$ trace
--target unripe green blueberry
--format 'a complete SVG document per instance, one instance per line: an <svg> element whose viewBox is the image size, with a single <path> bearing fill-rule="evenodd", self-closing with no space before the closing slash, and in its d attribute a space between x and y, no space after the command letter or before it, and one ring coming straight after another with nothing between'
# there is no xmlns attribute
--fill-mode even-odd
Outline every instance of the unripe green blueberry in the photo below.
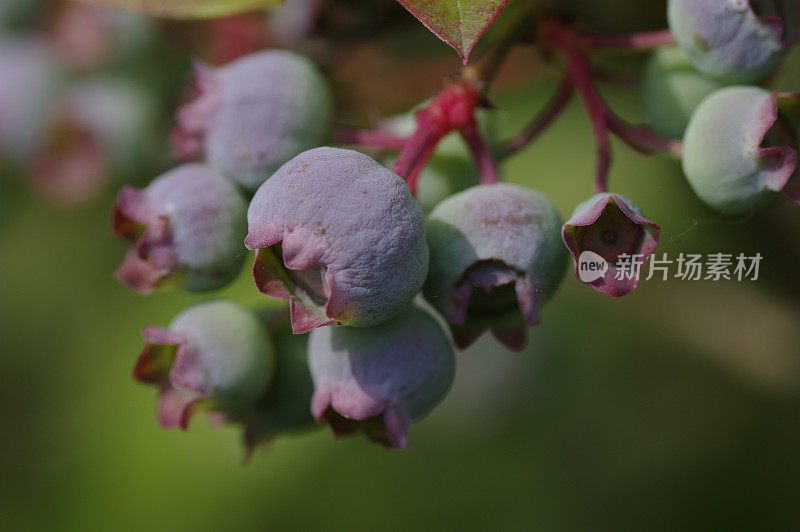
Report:
<svg viewBox="0 0 800 532"><path fill-rule="evenodd" d="M705 99L693 114L684 138L683 170L692 188L705 203L723 213L735 215L748 213L766 206L779 198L779 193L796 202L800 201L800 183L797 176L797 138L798 95L774 94L757 87L736 86L722 89Z"/></svg>
<svg viewBox="0 0 800 532"><path fill-rule="evenodd" d="M265 328L255 315L238 305L228 301L214 301L193 306L179 314L167 329L147 326L143 332L146 344L138 359L133 376L140 381L158 386L160 390L159 419L163 427L180 426L185 429L195 408L201 405L227 416L234 416L252 406L258 398L264 394L273 378L274 364L273 348Z"/></svg>
<svg viewBox="0 0 800 532"><path fill-rule="evenodd" d="M722 82L696 70L688 55L675 45L661 46L652 55L645 69L643 92L645 113L648 124L663 136L676 139L682 138L693 111L705 97L724 86Z"/></svg>
<svg viewBox="0 0 800 532"><path fill-rule="evenodd" d="M516 185L496 184L474 187L449 198L438 205L428 218L427 235L431 256L429 274L424 289L425 298L448 319L458 347L467 347L488 328L509 349L520 350L526 343L525 325L538 325L540 307L553 295L565 275L567 255L560 238L561 218L552 203L542 194Z"/></svg>
<svg viewBox="0 0 800 532"><path fill-rule="evenodd" d="M668 6L669 26L677 42L689 56L697 68L704 73L732 83L751 83L764 78L779 64L783 56L785 39L795 30L787 25L797 8L793 0L777 0L773 2L751 2L747 0L670 0ZM763 15L753 10L756 4Z"/></svg>
<svg viewBox="0 0 800 532"><path fill-rule="evenodd" d="M283 434L297 432L314 427L316 423L309 411L309 407L314 389L308 365L308 343L309 335L292 335L288 313L284 314L283 309L266 316L260 316L261 320L268 324L271 339L275 348L275 365L273 381L265 393L249 408L235 420L243 424L245 444L249 451L261 444L268 443L276 437Z"/></svg>

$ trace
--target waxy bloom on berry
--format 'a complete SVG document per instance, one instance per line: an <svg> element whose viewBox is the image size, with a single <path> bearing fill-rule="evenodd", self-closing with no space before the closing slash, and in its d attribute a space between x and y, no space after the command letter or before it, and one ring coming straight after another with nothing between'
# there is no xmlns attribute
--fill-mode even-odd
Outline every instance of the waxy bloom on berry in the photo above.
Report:
<svg viewBox="0 0 800 532"><path fill-rule="evenodd" d="M698 70L712 76L734 83L750 83L762 79L778 66L787 44L796 36L798 8L796 0L773 0L766 2L752 2L748 0L670 0L668 7L669 24L676 41L690 57Z"/></svg>
<svg viewBox="0 0 800 532"><path fill-rule="evenodd" d="M313 331L310 336L308 357L310 370L315 386L311 409L315 419L327 421L336 436L362 431L372 440L397 448L407 448L410 422L429 413L446 395L454 381L455 363L453 350L441 326L431 315L417 307L410 306L394 319L372 328L324 328Z"/></svg>
<svg viewBox="0 0 800 532"><path fill-rule="evenodd" d="M169 281L187 290L200 291L217 289L230 282L240 270L246 254L241 241L246 233L246 202L235 186L204 165L188 164L177 168L159 177L143 190L123 186L115 203L111 223L111 232L134 245L115 276L144 294Z"/></svg>
<svg viewBox="0 0 800 532"><path fill-rule="evenodd" d="M639 208L626 198L618 194L601 193L578 205L569 221L564 224L562 234L564 242L574 258L576 275L579 275L580 255L585 252L591 252L598 255L609 264L604 276L590 283L595 290L614 297L624 296L634 290L638 284L639 278L637 266L643 264L656 248L660 234L660 227L645 218Z"/></svg>
<svg viewBox="0 0 800 532"><path fill-rule="evenodd" d="M562 221L553 204L540 193L516 185L496 184L475 187L447 199L437 206L428 218L427 235L431 253L430 270L424 291L426 299L446 316L459 348L467 347L488 329L509 349L521 350L526 342L526 326L539 324L539 309L553 294L563 278L566 266L566 253L560 241L559 231Z"/></svg>
<svg viewBox="0 0 800 532"><path fill-rule="evenodd" d="M205 407L228 418L234 418L254 404L266 391L273 377L274 355L268 334L264 326L254 315L238 305L227 301L215 301L194 306L180 313L167 329L147 326L142 333L146 343L134 368L134 377L141 382L156 385L159 389L158 417L162 427L180 427L186 429L193 413L198 407Z"/></svg>
<svg viewBox="0 0 800 532"><path fill-rule="evenodd" d="M693 112L704 98L725 85L717 79L697 71L686 54L677 45L667 45L655 50L647 65L643 82L644 109L648 124L660 134L668 138L681 139Z"/></svg>
<svg viewBox="0 0 800 532"><path fill-rule="evenodd" d="M411 195L404 181L369 157L354 151L331 148L318 148L303 153L284 165L255 194L248 211L249 233L244 241L247 247L258 251L254 269L255 283L261 292L272 297L291 301L292 326L296 333L303 333L320 326L333 324L366 327L388 320L411 301L421 289L428 267L428 249L425 239L425 223L421 208Z"/></svg>
<svg viewBox="0 0 800 532"><path fill-rule="evenodd" d="M774 94L761 88L737 86L720 90L705 99L692 116L684 138L683 169L692 188L705 203L723 213L735 215L746 214L769 205L783 195L795 203L800 203L800 178L797 174L798 125L800 125L800 96L795 94Z"/></svg>
<svg viewBox="0 0 800 532"><path fill-rule="evenodd" d="M173 142L177 155L183 159L204 155L206 162L230 179L248 189L255 190L284 163L305 150L322 145L327 138L332 111L332 97L326 81L310 61L292 52L272 50L251 54L219 68L198 65L196 74L200 96L179 110L177 127L173 134Z"/></svg>

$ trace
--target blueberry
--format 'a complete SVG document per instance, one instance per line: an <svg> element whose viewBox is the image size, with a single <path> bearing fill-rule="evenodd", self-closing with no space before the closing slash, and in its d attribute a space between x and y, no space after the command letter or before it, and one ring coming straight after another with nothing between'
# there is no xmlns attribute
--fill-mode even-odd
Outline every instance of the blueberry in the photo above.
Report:
<svg viewBox="0 0 800 532"><path fill-rule="evenodd" d="M757 87L736 86L722 89L705 99L692 116L684 140L683 167L687 179L698 196L708 205L723 213L734 215L746 214L769 205L783 195L795 202L800 202L800 180L797 176L797 139L798 95L774 94Z"/></svg>
<svg viewBox="0 0 800 532"><path fill-rule="evenodd" d="M791 34L792 27L787 24L796 9L791 0L782 0L757 4L748 0L670 0L668 6L669 25L678 44L689 56L699 71L731 83L748 83L760 80L777 67L783 57L785 38ZM762 17L754 10L754 6L771 6L776 9L765 9Z"/></svg>
<svg viewBox="0 0 800 532"><path fill-rule="evenodd" d="M649 125L660 134L668 138L681 139L693 112L703 99L725 85L720 81L697 71L687 55L678 46L670 45L662 47L655 51L649 61L645 70L643 93L646 119Z"/></svg>
<svg viewBox="0 0 800 532"><path fill-rule="evenodd" d="M179 156L187 157L204 155L206 162L231 180L250 190L255 190L284 163L305 150L322 145L327 138L332 112L332 96L326 80L310 61L294 52L271 50L251 54L219 68L197 65L197 80L201 95L178 112L178 125L173 135L173 143Z"/></svg>
<svg viewBox="0 0 800 532"><path fill-rule="evenodd" d="M191 416L196 409L203 406L225 416L235 416L253 405L258 398L264 394L273 378L274 360L273 348L265 328L255 315L236 304L228 301L214 301L193 306L177 315L168 328L147 327L142 331L146 344L137 361L133 375L139 381L157 386L160 393L158 413L162 427L187 427Z"/></svg>
<svg viewBox="0 0 800 532"><path fill-rule="evenodd" d="M331 148L316 148L299 155L280 168L255 194L248 212L249 231L245 243L248 248L258 250L254 271L256 286L266 295L291 301L293 329L297 334L324 325L372 326L387 320L393 316L419 293L428 269L428 248L425 241L424 215L402 179L367 156L354 151Z"/></svg>
<svg viewBox="0 0 800 532"><path fill-rule="evenodd" d="M467 347L488 328L509 349L520 350L526 343L526 325L538 325L540 307L553 295L564 275L567 255L560 240L561 218L552 203L542 194L516 185L496 184L474 187L449 198L438 205L430 215L427 226L428 242L431 252L430 272L424 288L425 298L446 317L459 347Z"/></svg>
<svg viewBox="0 0 800 532"><path fill-rule="evenodd" d="M455 364L453 349L441 326L431 315L412 305L392 320L371 328L323 328L315 330L310 335L308 357L315 388L311 406L312 413L316 419L327 421L337 436L362 431L374 440L396 448L408 447L409 423L427 414L446 396L454 380Z"/></svg>
<svg viewBox="0 0 800 532"><path fill-rule="evenodd" d="M189 164L177 168L159 177L143 190L126 186L121 190L114 207L111 223L111 231L133 245L125 260L116 273L117 278L143 293L148 293L169 282L191 291L204 291L217 289L229 283L240 270L246 254L242 243L246 230L246 202L235 186L204 165Z"/></svg>
<svg viewBox="0 0 800 532"><path fill-rule="evenodd" d="M660 227L644 217L641 211L633 202L619 194L601 193L578 205L571 217L562 227L562 238L573 257L575 265L575 272L578 276L582 253L590 252L597 256L608 264L608 269L603 276L589 283L596 291L615 297L621 297L631 292L638 286L640 267L655 250L660 236Z"/></svg>

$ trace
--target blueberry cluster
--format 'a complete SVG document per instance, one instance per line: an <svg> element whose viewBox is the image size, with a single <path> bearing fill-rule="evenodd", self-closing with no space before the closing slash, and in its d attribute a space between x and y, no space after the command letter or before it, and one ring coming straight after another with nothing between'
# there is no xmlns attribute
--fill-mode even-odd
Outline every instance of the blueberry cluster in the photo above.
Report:
<svg viewBox="0 0 800 532"><path fill-rule="evenodd" d="M213 419L241 424L249 447L285 431L327 421L336 435L363 431L370 439L398 448L407 447L409 424L427 414L448 392L455 376L454 344L465 348L487 329L510 350L525 347L528 326L538 324L540 307L553 295L565 273L567 252L561 241L562 219L544 195L512 184L477 185L478 177L459 183L443 170L422 179L430 184L428 207L424 210L401 177L361 152L325 146L332 105L325 79L309 61L289 51L258 52L219 68L197 65L198 96L180 109L172 140L178 156L199 159L163 174L144 189L123 187L113 209L111 231L131 245L116 277L144 295L171 285L190 291L214 291L228 284L240 271L249 250L254 250L253 277L257 289L268 297L289 302L287 312L264 318L228 300L199 304L181 313L168 328L144 328L145 347L136 365L135 378L159 387L159 420L164 427L186 427L192 414L202 407L213 413ZM439 158L467 162L468 153L457 138L439 146Z"/></svg>
<svg viewBox="0 0 800 532"><path fill-rule="evenodd" d="M628 197L607 190L610 132L642 151L681 151L687 179L702 200L723 213L739 214L763 207L781 194L800 202L797 155L800 96L776 93L742 83L765 83L794 41L798 4L793 0L670 0L668 32L624 39L585 35L553 18L542 26L543 42L564 57L567 71L555 101L519 140L500 145L493 136L491 115L478 83L462 77L411 115L392 120L363 139L400 150L390 169L360 151L330 147L334 97L318 67L292 51L255 52L222 67L196 65L197 96L179 110L171 141L177 158L190 161L154 180L146 189L123 188L114 206L111 230L131 245L116 277L144 294L169 285L200 292L221 289L238 275L250 250L255 288L266 297L287 302L283 311L265 316L225 301L200 304L181 313L166 330L149 326L134 376L159 388L159 418L163 426L184 426L199 407L211 411L215 420L241 424L249 448L286 431L326 422L336 435L363 432L369 439L397 448L407 447L410 423L426 415L447 395L455 376L455 349L465 349L487 332L509 350L519 351L564 277L571 256L577 275L584 254L606 262L608 272L588 283L600 294L621 297L637 289L638 276L618 275L622 257L648 258L656 249L661 231ZM547 196L524 187L500 182L495 162L531 140L564 106L574 91L581 95L593 127L598 150L597 193L578 205L566 223ZM594 85L587 50L621 46L635 49L641 41L656 49L645 71L646 114L653 130L625 123L608 108Z"/></svg>
<svg viewBox="0 0 800 532"><path fill-rule="evenodd" d="M797 175L797 150L798 94L773 93L761 87L767 85L790 47L797 42L799 26L800 4L794 0L669 0L668 19L676 44L663 47L654 53L646 70L645 83L646 114L651 125L663 135L684 140L683 169L692 188L707 205L725 214L746 214L771 204L782 195L796 203L800 202L800 179Z"/></svg>

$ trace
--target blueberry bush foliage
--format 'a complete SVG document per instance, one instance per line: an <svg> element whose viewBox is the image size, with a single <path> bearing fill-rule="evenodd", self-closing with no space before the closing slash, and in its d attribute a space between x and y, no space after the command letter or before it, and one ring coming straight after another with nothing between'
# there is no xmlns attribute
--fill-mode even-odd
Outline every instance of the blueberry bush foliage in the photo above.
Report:
<svg viewBox="0 0 800 532"><path fill-rule="evenodd" d="M579 256L588 251L608 262L609 273L588 285L611 298L635 291L638 279L615 275L626 256L650 257L657 248L661 229L634 202L609 184L612 135L644 155L658 153L680 160L688 183L705 204L725 215L745 215L784 199L800 203L798 160L800 95L770 92L769 85L800 30L800 3L796 0L668 0L668 28L643 33L611 34L596 30L575 16L582 3L530 0L397 0L410 14L457 53L464 66L437 92L402 116L382 118L369 127L344 126L336 121L338 96L320 65L290 47L263 49L258 29L239 26L227 35L239 48L235 59L212 64L196 62L186 98L175 110L171 134L156 142L172 150L176 166L142 188L122 187L112 208L111 232L130 245L115 277L143 295L168 288L209 293L228 285L244 267L252 268L253 290L283 303L282 310L247 309L235 301L213 300L184 309L171 323L147 326L133 378L157 388L159 424L187 429L193 415L204 410L212 421L240 425L248 449L289 432L327 423L335 435L361 434L388 447L407 448L410 427L446 397L455 377L456 354L487 332L510 351L521 351L567 273L578 274ZM95 186L105 168L143 148L133 145L134 133L148 127L147 95L125 93L109 82L94 86L94 105L107 99L116 116L112 128L79 102L87 87L73 93L74 102L33 129L17 126L43 111L40 105L60 76L43 46L21 39L0 48L0 150L5 156L25 160L44 129L59 149L33 170L49 192L62 196ZM594 189L576 193L574 213L563 217L544 194L502 181L498 165L535 141L572 99L580 99L593 135L597 162ZM510 138L498 138L493 128L492 83L502 63L514 46L538 46L562 77L554 95L529 125ZM214 18L255 9L272 9L273 31L285 44L315 34L325 0L84 0L88 4L136 11L140 17ZM631 124L609 107L597 87L598 79L615 80L594 63L595 53L606 49L648 58L640 72L647 125ZM28 108L1 106L24 87L36 87ZM346 39L329 21L330 35Z"/></svg>

